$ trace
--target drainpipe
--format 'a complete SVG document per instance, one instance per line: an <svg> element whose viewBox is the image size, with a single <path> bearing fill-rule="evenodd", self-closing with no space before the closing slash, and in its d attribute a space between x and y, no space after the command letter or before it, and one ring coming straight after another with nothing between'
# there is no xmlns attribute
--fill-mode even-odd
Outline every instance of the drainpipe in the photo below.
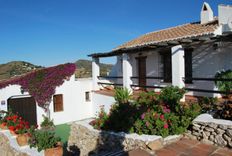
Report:
<svg viewBox="0 0 232 156"><path fill-rule="evenodd" d="M180 45L176 45L178 46L175 46L171 48L172 58L172 85L175 86L179 87L180 88L184 88L185 86L184 80L183 79L185 76L185 63L184 52L184 48ZM181 101L185 101L185 95L181 100Z"/></svg>

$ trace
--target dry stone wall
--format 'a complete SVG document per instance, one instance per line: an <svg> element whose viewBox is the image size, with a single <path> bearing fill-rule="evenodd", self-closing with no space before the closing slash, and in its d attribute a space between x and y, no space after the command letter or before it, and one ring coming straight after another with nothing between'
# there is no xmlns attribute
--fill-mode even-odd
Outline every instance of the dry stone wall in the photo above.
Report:
<svg viewBox="0 0 232 156"><path fill-rule="evenodd" d="M4 134L0 134L0 155L3 156L28 156L26 153L20 152L11 147L8 139Z"/></svg>
<svg viewBox="0 0 232 156"><path fill-rule="evenodd" d="M199 116L193 121L192 134L194 136L199 140L200 140L206 143L214 144L219 146L232 148L232 121L227 120L215 119L210 115L208 114L203 114Z"/></svg>
<svg viewBox="0 0 232 156"><path fill-rule="evenodd" d="M150 135L140 135L136 134L116 133L112 132L100 131L95 129L94 130L92 126L88 124L91 120L87 120L83 121L80 121L72 124L71 129L70 135L68 143L68 148L71 152L76 153L80 153L81 156L90 155L97 155L104 154L115 151L125 151L133 149L140 148L146 150L153 150L161 148L166 144L167 144L180 139L182 137L180 136L171 136L164 139L160 136Z"/></svg>

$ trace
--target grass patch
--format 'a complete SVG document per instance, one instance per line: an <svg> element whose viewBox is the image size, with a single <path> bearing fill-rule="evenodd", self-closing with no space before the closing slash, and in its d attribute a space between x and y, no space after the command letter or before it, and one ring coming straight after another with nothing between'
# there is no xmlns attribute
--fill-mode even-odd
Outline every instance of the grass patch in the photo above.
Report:
<svg viewBox="0 0 232 156"><path fill-rule="evenodd" d="M55 131L55 135L60 137L62 142L62 143L66 143L68 140L70 132L70 125L66 124L62 124L60 125L56 125Z"/></svg>

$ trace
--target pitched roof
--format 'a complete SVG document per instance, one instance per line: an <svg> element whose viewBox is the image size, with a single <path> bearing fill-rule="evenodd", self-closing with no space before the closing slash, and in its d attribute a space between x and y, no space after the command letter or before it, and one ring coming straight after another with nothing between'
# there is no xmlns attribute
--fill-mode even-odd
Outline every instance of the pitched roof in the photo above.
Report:
<svg viewBox="0 0 232 156"><path fill-rule="evenodd" d="M176 40L194 37L197 37L206 35L210 35L214 33L214 32L218 27L218 21L216 18L215 20L205 24L200 24L200 22L190 23L173 27L166 29L161 30L148 33L130 41L123 44L114 49L113 51L116 50L130 48L153 44L163 42Z"/></svg>

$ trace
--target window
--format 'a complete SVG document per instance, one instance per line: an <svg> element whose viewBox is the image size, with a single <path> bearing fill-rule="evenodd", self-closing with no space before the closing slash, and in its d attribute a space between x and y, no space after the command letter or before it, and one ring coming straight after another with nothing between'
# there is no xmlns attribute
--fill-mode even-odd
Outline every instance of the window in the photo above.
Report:
<svg viewBox="0 0 232 156"><path fill-rule="evenodd" d="M90 100L90 92L85 92L85 98L86 102L89 102Z"/></svg>
<svg viewBox="0 0 232 156"><path fill-rule="evenodd" d="M185 55L184 53L185 57L185 83L192 83L192 79L191 81L192 75L192 53L193 49L185 49Z"/></svg>
<svg viewBox="0 0 232 156"><path fill-rule="evenodd" d="M63 95L62 94L58 94L53 96L53 100L54 112L58 112L63 111Z"/></svg>

